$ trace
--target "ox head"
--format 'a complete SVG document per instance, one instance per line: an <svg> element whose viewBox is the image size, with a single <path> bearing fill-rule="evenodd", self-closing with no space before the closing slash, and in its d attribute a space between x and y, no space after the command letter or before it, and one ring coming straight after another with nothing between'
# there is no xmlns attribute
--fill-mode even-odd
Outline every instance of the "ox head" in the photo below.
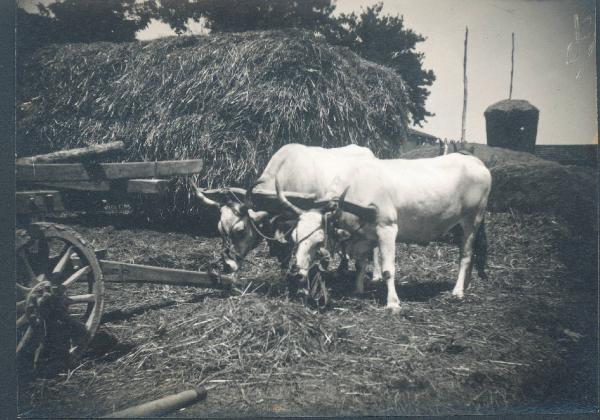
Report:
<svg viewBox="0 0 600 420"><path fill-rule="evenodd" d="M221 270L227 274L237 272L240 268L244 258L251 250L257 247L262 238L257 229L263 230L270 223L268 211L254 211L249 200L251 189L247 193L244 202L237 201L232 192L228 198L226 195L217 201L208 197L196 186L191 184L195 194L204 205L217 208L220 212L220 218L218 224L218 229L223 240L224 247L221 260L222 264Z"/></svg>
<svg viewBox="0 0 600 420"><path fill-rule="evenodd" d="M298 218L296 225L291 232L290 239L295 243L296 249L294 256L296 261L292 266L290 274L298 278L305 278L310 268L317 260L323 249L327 247L327 240L340 241L346 239L350 236L348 232L336 227L336 222L341 214L341 210L348 188L342 193L340 197L322 203L322 206L308 210L303 210L289 202L281 190L278 182L276 182L277 197L282 204L296 214Z"/></svg>

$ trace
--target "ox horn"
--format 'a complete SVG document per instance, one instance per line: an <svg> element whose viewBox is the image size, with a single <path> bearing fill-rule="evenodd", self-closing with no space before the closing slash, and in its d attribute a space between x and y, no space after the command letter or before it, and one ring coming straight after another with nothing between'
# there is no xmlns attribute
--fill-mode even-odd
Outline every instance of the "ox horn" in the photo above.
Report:
<svg viewBox="0 0 600 420"><path fill-rule="evenodd" d="M249 186L246 190L246 192L244 196L244 204L249 208L253 208L252 199L253 190L257 184L259 182L257 181L256 181L249 185Z"/></svg>
<svg viewBox="0 0 600 420"><path fill-rule="evenodd" d="M351 186L347 186L344 190L340 196L336 198L334 198L330 200L328 205L327 206L327 211L329 211L336 215L340 213L344 204L345 200L345 198L350 187Z"/></svg>
<svg viewBox="0 0 600 420"><path fill-rule="evenodd" d="M191 181L189 183L195 193L196 197L205 205L211 207L216 207L220 209L221 205L219 202L212 200L205 196L199 188Z"/></svg>
<svg viewBox="0 0 600 420"><path fill-rule="evenodd" d="M289 202L281 190L280 185L278 179L275 180L275 184L278 200L283 204L291 210L298 215L300 215L305 212L304 211L298 207Z"/></svg>
<svg viewBox="0 0 600 420"><path fill-rule="evenodd" d="M340 195L339 199L339 203L340 209L343 205L345 200L345 198L349 190L350 186L346 187L341 195Z"/></svg>

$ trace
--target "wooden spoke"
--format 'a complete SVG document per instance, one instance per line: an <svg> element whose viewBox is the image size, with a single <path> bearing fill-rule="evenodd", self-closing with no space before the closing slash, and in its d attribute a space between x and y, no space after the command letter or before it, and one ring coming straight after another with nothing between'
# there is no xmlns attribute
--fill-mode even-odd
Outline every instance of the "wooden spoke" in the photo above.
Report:
<svg viewBox="0 0 600 420"><path fill-rule="evenodd" d="M65 287L67 287L78 280L85 275L86 275L91 272L91 268L90 266L86 266L79 269L66 280L61 284Z"/></svg>
<svg viewBox="0 0 600 420"><path fill-rule="evenodd" d="M64 270L68 261L69 261L71 255L74 249L75 248L71 245L67 247L66 251L64 251L64 253L61 252L62 255L52 272L55 273L62 273Z"/></svg>
<svg viewBox="0 0 600 420"><path fill-rule="evenodd" d="M34 360L33 361L34 367L37 367L38 360L44 349L44 343L42 342L41 341L36 349L34 356Z"/></svg>
<svg viewBox="0 0 600 420"><path fill-rule="evenodd" d="M27 316L25 315L27 314L24 314L16 320L16 327L19 328L28 323L29 321Z"/></svg>
<svg viewBox="0 0 600 420"><path fill-rule="evenodd" d="M16 350L17 355L23 348L31 338L33 334L33 329L30 325L25 333L21 338L18 343Z"/></svg>
<svg viewBox="0 0 600 420"><path fill-rule="evenodd" d="M71 326L72 332L70 339L70 343L69 352L74 353L78 349L82 342L86 342L89 337L89 332L85 324L71 317L70 316L69 322Z"/></svg>
<svg viewBox="0 0 600 420"><path fill-rule="evenodd" d="M95 302L97 297L93 294L83 294L81 295L77 295L69 296L67 299L67 303L69 304L84 303L88 303Z"/></svg>
<svg viewBox="0 0 600 420"><path fill-rule="evenodd" d="M23 263L23 264L31 282L35 282L37 277L29 262L24 250L20 249L18 253Z"/></svg>
<svg viewBox="0 0 600 420"><path fill-rule="evenodd" d="M21 311L25 310L26 306L26 300L21 300L23 301L18 301L16 304L16 309L17 311Z"/></svg>
<svg viewBox="0 0 600 420"><path fill-rule="evenodd" d="M24 286L18 283L15 283L17 290L26 295L27 294L32 290L31 288Z"/></svg>

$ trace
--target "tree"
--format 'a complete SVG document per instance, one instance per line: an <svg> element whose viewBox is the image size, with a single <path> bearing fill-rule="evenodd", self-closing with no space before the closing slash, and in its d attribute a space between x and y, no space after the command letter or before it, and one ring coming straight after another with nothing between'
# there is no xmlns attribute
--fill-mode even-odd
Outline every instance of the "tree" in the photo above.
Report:
<svg viewBox="0 0 600 420"><path fill-rule="evenodd" d="M38 3L39 15L27 13L23 10L19 10L17 16L17 36L23 46L35 46L52 43L85 42L107 41L116 42L133 41L137 31L146 27L155 12L153 2L136 3L136 0L59 0L46 6Z"/></svg>
<svg viewBox="0 0 600 420"><path fill-rule="evenodd" d="M198 21L202 18L206 19L207 28L215 32L240 32L252 30L278 29L291 27L308 28L317 28L325 24L329 23L331 14L335 7L330 0L191 0L187 1L175 0L158 0L157 8L157 18L168 24L178 33L185 32L187 19Z"/></svg>
<svg viewBox="0 0 600 420"><path fill-rule="evenodd" d="M416 44L425 40L423 36L409 29L404 27L403 17L399 16L380 15L384 4L380 3L363 10L359 16L355 14L343 14L336 19L334 24L326 28L325 35L330 43L346 46L364 58L391 68L401 75L406 83L412 105L410 110L414 124L420 124L426 117L434 115L425 109L425 102L430 93L426 86L431 86L435 79L433 71L423 69L423 62L424 54L416 51Z"/></svg>

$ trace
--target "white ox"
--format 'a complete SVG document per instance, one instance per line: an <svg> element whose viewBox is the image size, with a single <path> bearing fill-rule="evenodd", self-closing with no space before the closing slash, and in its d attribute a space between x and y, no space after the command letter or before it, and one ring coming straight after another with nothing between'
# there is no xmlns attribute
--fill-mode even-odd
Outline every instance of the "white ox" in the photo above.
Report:
<svg viewBox="0 0 600 420"><path fill-rule="evenodd" d="M310 194L319 197L324 194L338 176L348 168L357 166L357 162L367 161L376 158L369 148L353 145L348 145L343 147L327 149L320 147L297 144L289 144L282 147L272 156L265 169L252 188L256 190L265 190L275 192L275 180L278 179L281 187L286 191ZM220 218L218 228L223 238L225 246L223 254L223 271L229 273L238 271L246 255L259 244L264 237L276 237L283 242L282 234L274 223L274 213L260 209L254 209L248 200L244 203L233 200L215 201L205 196L195 185L196 196L206 205L217 207L220 211ZM282 245L270 240L271 252L282 259L282 251L273 251L273 246Z"/></svg>
<svg viewBox="0 0 600 420"><path fill-rule="evenodd" d="M310 267L314 264L317 253L327 235L334 234L345 239L346 251L358 261L365 261L376 246L380 249L375 254L375 271L381 270L387 285L387 307L396 312L399 308L399 301L395 288L395 242L424 244L437 239L457 226L462 227L459 274L452 295L462 298L470 280L474 256L479 275L485 279L484 269L486 254L485 233L483 223L488 197L491 187L491 173L477 157L460 153L427 159L405 160L401 159L364 161L358 167L350 168L347 176L343 176L337 179L350 181L346 184L333 185L325 196L330 207L302 211L288 202L284 194L278 189L279 200L300 214L296 228L291 235L296 244L295 258L300 274L306 275ZM358 276L356 289L362 290L363 276ZM328 197L340 197L337 206Z"/></svg>

